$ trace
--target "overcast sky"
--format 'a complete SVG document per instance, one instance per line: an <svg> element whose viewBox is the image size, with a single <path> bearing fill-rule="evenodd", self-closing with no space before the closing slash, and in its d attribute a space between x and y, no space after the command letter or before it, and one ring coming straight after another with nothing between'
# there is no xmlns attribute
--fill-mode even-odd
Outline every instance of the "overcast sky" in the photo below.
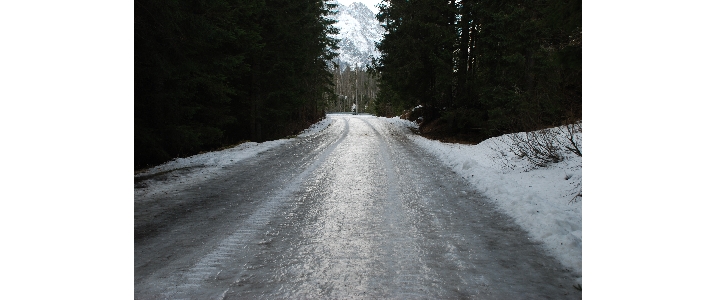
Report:
<svg viewBox="0 0 718 300"><path fill-rule="evenodd" d="M378 9L374 6L381 2L381 0L336 0L340 3L347 6L354 2L360 2L364 3L367 7L375 13L375 14L378 13Z"/></svg>

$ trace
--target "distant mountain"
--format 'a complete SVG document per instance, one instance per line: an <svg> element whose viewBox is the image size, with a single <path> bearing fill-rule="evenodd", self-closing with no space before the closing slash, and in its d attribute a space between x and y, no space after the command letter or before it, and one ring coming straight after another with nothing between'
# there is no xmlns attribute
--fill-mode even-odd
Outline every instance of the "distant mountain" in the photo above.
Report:
<svg viewBox="0 0 718 300"><path fill-rule="evenodd" d="M338 3L337 14L330 17L338 21L333 25L339 29L340 33L333 37L340 39L338 52L339 56L335 59L343 69L347 66L353 67L357 65L362 68L371 62L371 56L379 57L379 52L376 48L375 43L381 40L385 31L376 18L374 14L368 7L359 2L355 2L348 6L343 5Z"/></svg>

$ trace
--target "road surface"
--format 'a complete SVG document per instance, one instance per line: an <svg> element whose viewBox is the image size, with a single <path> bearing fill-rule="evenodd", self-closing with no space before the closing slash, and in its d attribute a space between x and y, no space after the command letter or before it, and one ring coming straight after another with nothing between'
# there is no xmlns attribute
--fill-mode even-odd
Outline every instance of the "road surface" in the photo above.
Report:
<svg viewBox="0 0 718 300"><path fill-rule="evenodd" d="M460 177L429 154L418 148L407 138L409 131L372 116L330 115L333 124L318 134L296 139L249 159L224 167L221 173L197 184L190 184L167 194L135 197L134 293L136 299L173 299L382 298L415 299L419 298L532 299L581 299L581 293L572 286L575 278L510 219Z"/></svg>

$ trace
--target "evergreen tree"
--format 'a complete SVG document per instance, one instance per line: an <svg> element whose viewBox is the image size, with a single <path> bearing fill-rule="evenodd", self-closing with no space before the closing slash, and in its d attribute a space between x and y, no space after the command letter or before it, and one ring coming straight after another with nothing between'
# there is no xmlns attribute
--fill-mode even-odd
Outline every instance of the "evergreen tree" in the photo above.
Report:
<svg viewBox="0 0 718 300"><path fill-rule="evenodd" d="M437 106L450 105L453 97L452 87L453 75L453 66L452 59L455 25L455 9L453 1L448 3L426 0L392 1L389 6L387 1L380 5L380 12L377 16L387 32L384 39L377 47L383 54L375 67L381 76L379 97L385 102L398 104L401 108L421 104L428 106Z"/></svg>
<svg viewBox="0 0 718 300"><path fill-rule="evenodd" d="M557 124L572 119L581 119L581 1L563 0L544 0L534 1L462 0L450 1L406 0L398 1L384 0L377 16L387 30L386 38L378 45L382 55L373 66L379 73L380 92L376 101L378 114L393 114L420 104L424 106L425 125L438 118L447 134L472 134L485 138L509 132L528 130Z"/></svg>
<svg viewBox="0 0 718 300"><path fill-rule="evenodd" d="M325 93L331 92L331 75L325 63L333 58L336 42L327 36L333 32L332 21L326 18L333 6L318 0L180 0L168 1L142 0L135 2L135 166L140 167L163 162L178 156L185 156L248 139L259 141L282 137L299 131L322 116Z"/></svg>

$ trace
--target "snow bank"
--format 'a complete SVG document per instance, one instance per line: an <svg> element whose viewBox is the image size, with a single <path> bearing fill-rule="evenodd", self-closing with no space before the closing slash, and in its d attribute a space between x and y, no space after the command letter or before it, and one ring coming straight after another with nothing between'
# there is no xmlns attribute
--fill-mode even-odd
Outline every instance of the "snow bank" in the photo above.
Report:
<svg viewBox="0 0 718 300"><path fill-rule="evenodd" d="M489 139L477 145L468 145L444 143L414 135L408 137L419 146L436 155L441 161L474 185L477 190L495 202L506 213L514 218L519 225L529 233L532 238L542 241L547 250L565 266L575 271L581 276L582 268L582 212L581 197L576 198L577 202L569 203L581 191L582 173L582 158L566 150L560 151L565 160L557 163L549 164L545 167L538 167L526 159L518 156L511 151L512 140L509 134ZM386 119L386 121L397 126L416 128L416 123L396 118ZM580 143L581 132L576 134Z"/></svg>
<svg viewBox="0 0 718 300"><path fill-rule="evenodd" d="M332 119L328 116L326 117L320 121L312 125L297 136L298 137L305 137L313 135L318 133L324 130L325 129L334 122L334 119Z"/></svg>
<svg viewBox="0 0 718 300"><path fill-rule="evenodd" d="M140 186L135 186L135 196L147 196L177 190L181 185L184 189L188 185L200 183L220 173L223 167L256 156L261 153L277 147L296 139L291 138L264 142L263 143L247 142L228 149L199 154L185 158L178 158L158 166L149 169L135 175L135 180L142 180ZM299 134L297 137L307 137L321 132L335 121L330 118L324 118Z"/></svg>
<svg viewBox="0 0 718 300"><path fill-rule="evenodd" d="M399 117L388 118L378 117L381 119L385 121L390 124L400 127L404 127L414 129L418 129L419 125L415 122L414 122L399 118Z"/></svg>

